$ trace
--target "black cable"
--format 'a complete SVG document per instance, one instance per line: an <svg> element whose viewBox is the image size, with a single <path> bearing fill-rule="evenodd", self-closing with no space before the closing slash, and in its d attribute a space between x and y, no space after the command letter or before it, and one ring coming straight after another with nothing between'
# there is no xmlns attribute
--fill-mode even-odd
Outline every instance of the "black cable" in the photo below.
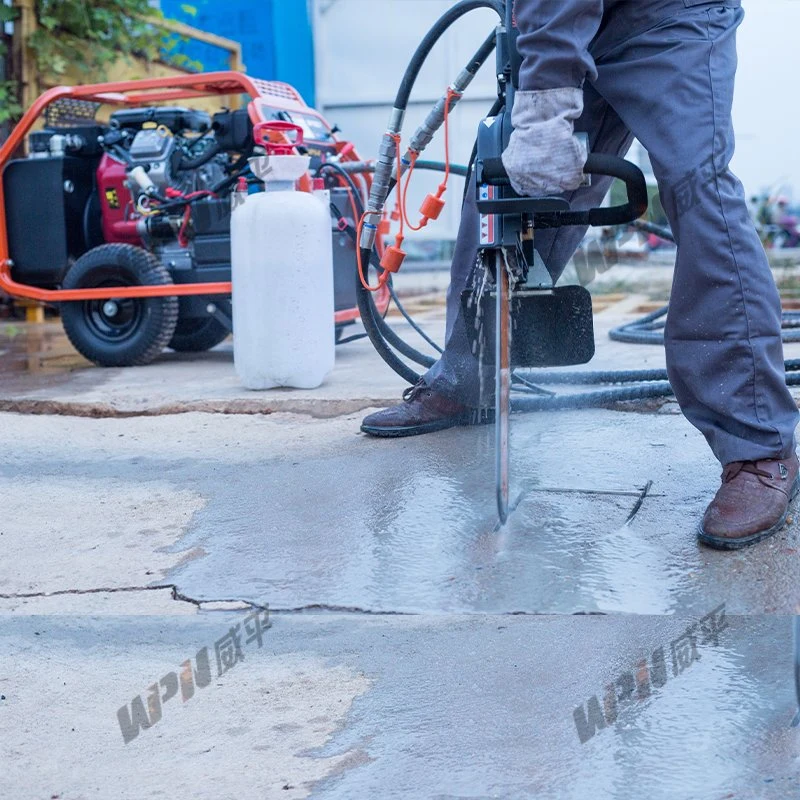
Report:
<svg viewBox="0 0 800 800"><path fill-rule="evenodd" d="M604 384L622 384L644 382L659 382L668 381L667 370L594 371L575 371L569 372L520 370L520 374L535 382L550 385L581 385Z"/></svg>
<svg viewBox="0 0 800 800"><path fill-rule="evenodd" d="M437 353L441 354L445 351L438 345L424 332L407 311L399 299L395 291L392 281L388 281L388 286L391 297L401 314L416 333L428 343ZM428 366L432 366L435 361L431 360L433 362Z"/></svg>
<svg viewBox="0 0 800 800"><path fill-rule="evenodd" d="M422 377L403 362L390 347L384 334L380 328L377 320L380 315L376 315L376 309L370 293L361 284L360 278L356 275L357 285L357 298L359 311L362 323L371 341L383 359L398 375L411 384L416 384ZM367 257L371 255L367 250Z"/></svg>
<svg viewBox="0 0 800 800"><path fill-rule="evenodd" d="M552 397L529 397L513 398L512 403L512 412L531 412L549 410L583 409L606 405L613 403L635 400L662 398L673 394L670 384L658 382L636 386L608 390L604 391L570 395L556 395Z"/></svg>
<svg viewBox="0 0 800 800"><path fill-rule="evenodd" d="M365 210L362 196L351 175L347 172L337 163L326 162L320 165L316 172L317 177L327 170L332 170L346 182L353 196L359 218L363 215ZM358 218L354 221L358 224Z"/></svg>

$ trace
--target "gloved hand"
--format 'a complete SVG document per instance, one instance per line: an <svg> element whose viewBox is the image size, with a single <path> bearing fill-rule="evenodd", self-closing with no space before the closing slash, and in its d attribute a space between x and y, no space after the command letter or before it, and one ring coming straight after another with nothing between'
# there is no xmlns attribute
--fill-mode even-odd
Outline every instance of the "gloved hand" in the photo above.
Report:
<svg viewBox="0 0 800 800"><path fill-rule="evenodd" d="M583 90L578 88L562 88L540 91L520 91L516 93L512 116L514 131L502 159L512 185L518 194L528 196L541 196L556 195L576 189L584 182L583 169L588 156L586 145L574 135L574 121L583 113Z"/></svg>

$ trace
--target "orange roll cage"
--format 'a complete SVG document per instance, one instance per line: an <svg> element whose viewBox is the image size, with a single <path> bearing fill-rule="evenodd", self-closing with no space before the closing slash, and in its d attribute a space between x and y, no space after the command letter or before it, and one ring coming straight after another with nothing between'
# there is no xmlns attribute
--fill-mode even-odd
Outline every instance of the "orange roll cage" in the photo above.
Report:
<svg viewBox="0 0 800 800"><path fill-rule="evenodd" d="M0 150L0 177L40 116L53 103L62 99L75 99L122 107L135 107L163 102L245 94L250 98L248 109L253 124L264 121L259 100L266 100L271 108L277 107L317 117L330 129L320 114L306 105L301 96L288 84L256 79L235 71L215 72L78 86L55 87L42 94L24 115ZM69 290L59 289L44 289L17 282L12 278L6 221L4 187L0 179L0 290L11 296L47 303L118 298L144 298L201 295L232 295L231 282L174 284L170 285L114 287L112 292L107 288ZM344 151L342 161L361 161L354 149L334 135L335 146L339 152ZM356 308L337 312L334 319L337 324L352 322L360 317ZM385 313L390 300L388 288L376 296L376 304L381 314ZM372 177L365 175L368 187Z"/></svg>

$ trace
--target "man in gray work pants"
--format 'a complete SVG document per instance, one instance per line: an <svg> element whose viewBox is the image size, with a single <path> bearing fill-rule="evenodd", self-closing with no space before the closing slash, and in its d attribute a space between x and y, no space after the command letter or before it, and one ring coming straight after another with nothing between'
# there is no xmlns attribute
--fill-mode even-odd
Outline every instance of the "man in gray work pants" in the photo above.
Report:
<svg viewBox="0 0 800 800"><path fill-rule="evenodd" d="M798 410L785 383L779 297L765 254L749 216L743 189L728 167L735 148L731 114L737 60L736 31L744 16L737 0L515 0L523 67L513 113L515 131L503 161L517 192L533 196L564 193L577 210L599 205L611 184L607 179L579 189L586 153L573 131L588 131L591 152L625 154L635 135L649 152L665 209L679 247L665 339L669 379L686 418L702 432L724 469L722 485L700 524L700 540L711 546L733 550L760 541L781 529L799 485L795 440ZM373 436L404 437L469 423L471 410L484 404L478 367L467 340L459 299L476 261L479 225L473 190L464 207L448 299L446 350L442 358L404 398L404 403L365 418L362 429ZM537 232L536 246L553 278L558 279L585 233L581 228Z"/></svg>

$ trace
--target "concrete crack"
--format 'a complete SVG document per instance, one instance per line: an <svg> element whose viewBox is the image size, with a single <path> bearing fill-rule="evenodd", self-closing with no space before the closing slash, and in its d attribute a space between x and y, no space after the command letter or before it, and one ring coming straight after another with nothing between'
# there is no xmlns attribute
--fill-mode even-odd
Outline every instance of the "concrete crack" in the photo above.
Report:
<svg viewBox="0 0 800 800"><path fill-rule="evenodd" d="M267 611L268 607L251 601L240 599L226 599L198 600L190 597L180 592L175 584L159 584L157 585L118 587L103 587L87 589L67 589L48 592L15 593L9 594L0 594L0 600L14 600L44 598L72 595L76 596L101 594L134 593L170 590L173 600L189 603L201 608L206 604L227 603L241 603L252 608Z"/></svg>
<svg viewBox="0 0 800 800"><path fill-rule="evenodd" d="M106 587L87 589L68 589L44 592L0 594L0 600L14 600L44 598L70 595L75 596L103 594L136 593L169 590L174 600L191 604L202 610L207 610L207 605L237 603L275 615L301 615L307 613L332 613L368 616L410 616L424 616L430 612L423 611L403 611L319 603L312 603L300 606L279 608L239 598L197 600L180 592L174 584L159 584L146 586ZM457 613L469 616L520 616L543 617L551 616L549 612L527 611L515 611L479 612L466 610ZM606 616L605 612L595 611L579 611L569 614L575 616Z"/></svg>
<svg viewBox="0 0 800 800"><path fill-rule="evenodd" d="M320 612L357 614L371 616L419 616L420 612L397 611L391 610L378 610L355 606L343 606L321 603L294 607L280 608L270 607L270 614L296 614Z"/></svg>
<svg viewBox="0 0 800 800"><path fill-rule="evenodd" d="M0 413L13 413L32 416L59 416L94 419L128 419L173 416L194 413L233 416L267 416L279 413L293 414L318 419L330 419L361 412L369 408L384 407L390 403L389 399L365 398L350 400L329 399L325 400L293 399L279 399L267 403L263 399L251 400L242 399L220 400L185 401L138 408L121 408L105 403L83 403L67 401L21 398L17 399L0 399Z"/></svg>

